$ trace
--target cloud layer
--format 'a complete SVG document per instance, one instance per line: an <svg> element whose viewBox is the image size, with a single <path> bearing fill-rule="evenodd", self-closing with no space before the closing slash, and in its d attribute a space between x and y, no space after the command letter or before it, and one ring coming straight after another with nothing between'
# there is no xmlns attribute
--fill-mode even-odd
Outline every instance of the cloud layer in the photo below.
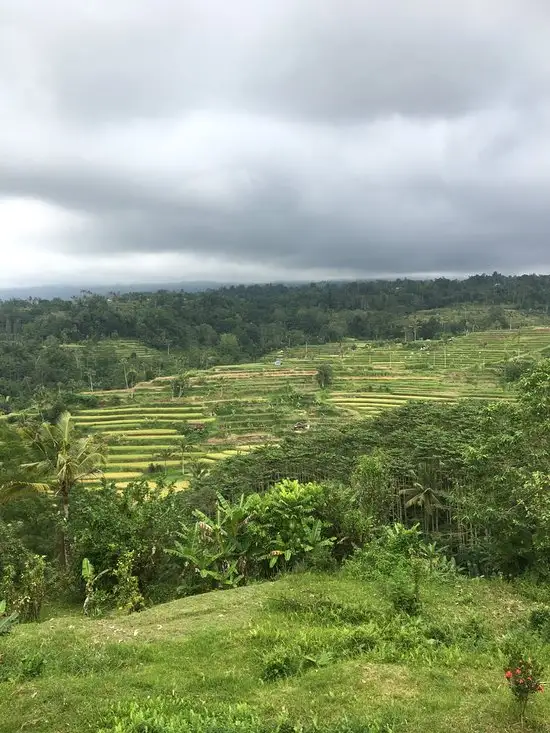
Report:
<svg viewBox="0 0 550 733"><path fill-rule="evenodd" d="M434 0L328 0L156 0L96 0L87 6L67 0L4 0L0 10L0 211L4 262L0 285L45 282L167 280L210 278L245 280L323 277L550 270L550 54L550 7L538 0L483 0L441 3Z"/></svg>

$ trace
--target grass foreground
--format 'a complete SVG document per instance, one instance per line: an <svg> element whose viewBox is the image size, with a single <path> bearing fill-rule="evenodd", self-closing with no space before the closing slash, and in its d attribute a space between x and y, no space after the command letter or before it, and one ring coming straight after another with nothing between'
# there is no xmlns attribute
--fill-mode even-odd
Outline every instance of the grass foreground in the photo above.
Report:
<svg viewBox="0 0 550 733"><path fill-rule="evenodd" d="M428 578L421 587L421 614L412 617L394 610L384 578L369 581L339 573L293 573L278 580L227 591L211 592L154 607L138 614L90 619L69 615L15 627L11 634L0 638L0 732L28 731L45 732L163 733L217 731L360 731L503 732L521 729L516 707L503 676L510 640L536 637L538 659L549 668L550 646L542 633L530 632L528 618L536 600L519 584L457 576ZM550 732L550 692L533 696L524 729ZM189 723L188 709L198 711Z"/></svg>

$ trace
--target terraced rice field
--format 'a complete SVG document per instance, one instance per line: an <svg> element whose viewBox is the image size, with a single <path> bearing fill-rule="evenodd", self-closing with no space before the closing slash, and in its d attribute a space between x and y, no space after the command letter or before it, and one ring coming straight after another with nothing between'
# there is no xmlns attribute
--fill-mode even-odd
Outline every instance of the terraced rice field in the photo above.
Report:
<svg viewBox="0 0 550 733"><path fill-rule="evenodd" d="M142 475L151 463L162 465L168 469L181 467L182 463L180 444L183 439L182 431L188 423L212 423L216 418L206 414L202 403L196 402L191 406L180 401L167 401L163 390L151 399L149 390L137 388L135 392L124 395L128 401L119 406L80 410L75 416L75 424L89 433L98 433L104 436L109 444L108 466L105 474L107 478L123 482ZM198 448L184 452L184 461L195 459L207 463L227 455L222 449L215 453Z"/></svg>
<svg viewBox="0 0 550 733"><path fill-rule="evenodd" d="M180 399L171 399L169 376L138 385L133 391L95 392L102 398L119 399L121 404L79 411L75 416L76 424L87 432L102 433L110 444L107 477L122 483L141 475L151 462L164 466L181 488L187 484L187 477L181 468L194 459L206 465L270 441L277 441L299 421L307 422L312 428L377 413L413 400L452 401L462 398L485 399L509 399L513 396L498 383L492 366L515 355L550 355L550 328L526 328L519 331L495 331L475 333L441 342L421 342L411 345L360 342L312 346L289 349L270 356L257 363L215 367L192 378L191 393ZM191 423L201 423L210 427L209 437L196 445L188 445L182 457L181 446L185 426ZM318 364L326 359L334 367L334 377L330 390L320 393L315 377Z"/></svg>
<svg viewBox="0 0 550 733"><path fill-rule="evenodd" d="M100 340L96 348L100 351L103 349L114 349L120 358L130 358L134 356L139 359L149 359L158 356L160 352L157 350L149 347L138 341L130 339L114 338ZM66 344L64 347L72 350L85 348L83 344L78 343L76 344Z"/></svg>
<svg viewBox="0 0 550 733"><path fill-rule="evenodd" d="M338 358L344 364L349 363L351 351L353 365L393 370L417 368L423 370L482 370L501 361L517 356L528 354L539 355L546 349L550 349L550 328L542 327L532 327L516 330L501 330L476 332L443 340L418 342L411 344L394 343L381 345L371 342L345 342L341 345L327 344L320 346L309 346L307 350L308 358L317 360ZM298 347L289 350L287 356L304 360L306 347Z"/></svg>

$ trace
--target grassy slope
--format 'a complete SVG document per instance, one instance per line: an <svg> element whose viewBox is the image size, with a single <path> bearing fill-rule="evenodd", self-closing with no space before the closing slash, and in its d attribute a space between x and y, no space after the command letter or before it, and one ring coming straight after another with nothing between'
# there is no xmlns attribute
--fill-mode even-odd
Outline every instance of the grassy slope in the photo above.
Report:
<svg viewBox="0 0 550 733"><path fill-rule="evenodd" d="M526 616L530 602L503 581L456 579L453 583L434 582L424 587L424 622L449 629L458 636L440 646L426 640L415 641L415 620L402 623L393 615L382 585L361 583L338 575L303 575L229 591L212 593L161 605L134 616L89 620L78 617L63 617L17 628L9 637L0 638L3 668L17 668L17 656L39 653L46 657L44 674L28 681L0 683L0 731L32 730L38 733L95 731L106 719L110 704L136 698L177 695L195 703L247 702L269 719L286 708L294 721L340 719L345 713L365 715L388 714L396 721L394 731L469 731L499 733L518 729L510 694L503 683L503 661L497 652L498 641L510 626ZM353 633L371 634L368 618L356 623L329 620L325 609L317 613L291 612L288 597L310 605L329 599L347 609L360 607L380 625L389 624L372 650L344 660L338 652ZM325 665L278 681L261 681L268 660L281 646L293 653L300 648L317 657L323 649L333 653ZM529 716L534 730L550 731L550 693L538 694ZM460 642L459 629L484 629L477 647L471 630ZM283 608L273 607L273 598L286 599ZM546 646L543 653L545 663L550 663L550 649Z"/></svg>

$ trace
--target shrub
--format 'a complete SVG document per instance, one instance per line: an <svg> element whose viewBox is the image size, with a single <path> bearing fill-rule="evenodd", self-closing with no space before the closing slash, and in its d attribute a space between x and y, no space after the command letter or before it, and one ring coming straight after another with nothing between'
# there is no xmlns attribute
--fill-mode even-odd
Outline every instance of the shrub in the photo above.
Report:
<svg viewBox="0 0 550 733"><path fill-rule="evenodd" d="M2 653L0 656L0 683L9 681L13 682L22 681L35 678L41 675L45 667L46 659L41 652L21 654L19 649L14 645L3 645Z"/></svg>
<svg viewBox="0 0 550 733"><path fill-rule="evenodd" d="M85 582L85 598L83 606L83 611L85 615L99 616L102 612L102 608L108 599L108 594L104 591L98 590L97 583L101 577L109 573L110 569L106 569L96 574L94 567L86 557L82 561L82 571L81 569L82 578Z"/></svg>
<svg viewBox="0 0 550 733"><path fill-rule="evenodd" d="M537 364L532 357L514 357L501 364L496 365L503 383L513 383L517 382L523 377L531 372Z"/></svg>
<svg viewBox="0 0 550 733"><path fill-rule="evenodd" d="M35 678L41 675L44 669L45 663L46 661L44 656L39 653L23 657L21 661L20 674L20 679L30 679Z"/></svg>
<svg viewBox="0 0 550 733"><path fill-rule="evenodd" d="M71 407L77 407L94 409L100 406L100 403L105 406L109 400L105 399L101 400L97 395L75 393L73 392L64 393L64 398L67 405ZM109 398L112 400L113 396Z"/></svg>
<svg viewBox="0 0 550 733"><path fill-rule="evenodd" d="M249 532L257 559L267 562L269 569L283 567L288 568L306 559L308 555L322 554L322 548L332 547L336 538L326 536L325 532L329 524L318 518L324 499L324 490L321 484L313 483L302 484L296 481L284 479L263 495L256 494L249 497L248 504L250 514L254 516L254 522L249 524Z"/></svg>
<svg viewBox="0 0 550 733"><path fill-rule="evenodd" d="M357 494L357 502L362 510L381 524L388 522L394 502L394 492L391 482L391 478L389 470L389 458L381 451L376 451L369 455L361 456L358 460L350 481Z"/></svg>
<svg viewBox="0 0 550 733"><path fill-rule="evenodd" d="M414 559L415 573L420 569L420 564L419 558L425 555L425 546L423 542L417 525L409 529L398 523L390 526L384 526L374 538L363 547L358 549L345 563L346 572L355 577L367 580L372 579L386 579L396 573L409 574L413 573L413 566L410 561Z"/></svg>
<svg viewBox="0 0 550 733"><path fill-rule="evenodd" d="M398 576L388 582L388 594L391 602L396 612L405 614L411 616L415 616L419 614L421 610L421 603L417 586L414 585L403 576Z"/></svg>
<svg viewBox="0 0 550 733"><path fill-rule="evenodd" d="M26 560L19 581L19 585L18 594L14 602L14 606L18 612L22 621L38 621L44 599L46 595L46 565L45 558L41 556L31 554Z"/></svg>
<svg viewBox="0 0 550 733"><path fill-rule="evenodd" d="M29 551L17 537L12 526L2 523L0 527L3 539L0 555L0 597L4 598L9 609L17 611L22 621L36 621L39 617L46 590L46 571L47 567L45 558Z"/></svg>
<svg viewBox="0 0 550 733"><path fill-rule="evenodd" d="M330 386L333 380L333 369L331 364L324 362L319 365L316 375L316 379L320 387L324 389Z"/></svg>
<svg viewBox="0 0 550 733"><path fill-rule="evenodd" d="M116 585L114 591L114 596L118 609L128 613L138 612L144 608L144 599L139 589L138 578L132 574L135 553L133 550L122 554L119 558L116 567L113 571L113 575L116 579Z"/></svg>
<svg viewBox="0 0 550 733"><path fill-rule="evenodd" d="M550 636L550 607L546 605L539 605L531 610L528 621L530 628L542 633L546 636Z"/></svg>
<svg viewBox="0 0 550 733"><path fill-rule="evenodd" d="M271 575L281 569L287 570L301 566L325 567L330 564L330 554L335 538L326 536L327 523L315 516L324 501L323 488L317 484L301 484L297 481L283 480L263 495L254 494L231 503L218 493L214 517L199 510L193 512L195 524L182 524L173 547L167 551L181 562L186 590L191 590L194 584L199 591L213 588L234 587L252 577L263 577Z"/></svg>
<svg viewBox="0 0 550 733"><path fill-rule="evenodd" d="M518 704L520 713L520 717L523 721L529 699L533 694L544 691L541 683L541 679L543 668L538 661L529 657L517 656L513 656L509 660L504 672L506 678L508 682L510 690Z"/></svg>
<svg viewBox="0 0 550 733"><path fill-rule="evenodd" d="M0 521L0 567L6 554L13 554L23 560L29 552L46 556L48 560L52 560L56 557L59 550L58 533L59 511L58 503L51 493L39 492L22 492L3 504L1 509L2 521ZM19 541L19 551L14 545Z"/></svg>
<svg viewBox="0 0 550 733"><path fill-rule="evenodd" d="M73 578L82 588L81 575L83 558L87 558L97 572L115 570L121 556L128 552L133 552L132 575L137 576L141 592L147 595L158 584L165 584L169 579L175 586L177 579L177 566L163 550L171 544L172 538L180 523L182 496L169 488L149 486L146 481L137 480L119 490L113 482L105 482L99 487L91 489L80 486L74 496L69 526L72 539ZM114 579L112 575L105 574L96 589L111 592Z"/></svg>

